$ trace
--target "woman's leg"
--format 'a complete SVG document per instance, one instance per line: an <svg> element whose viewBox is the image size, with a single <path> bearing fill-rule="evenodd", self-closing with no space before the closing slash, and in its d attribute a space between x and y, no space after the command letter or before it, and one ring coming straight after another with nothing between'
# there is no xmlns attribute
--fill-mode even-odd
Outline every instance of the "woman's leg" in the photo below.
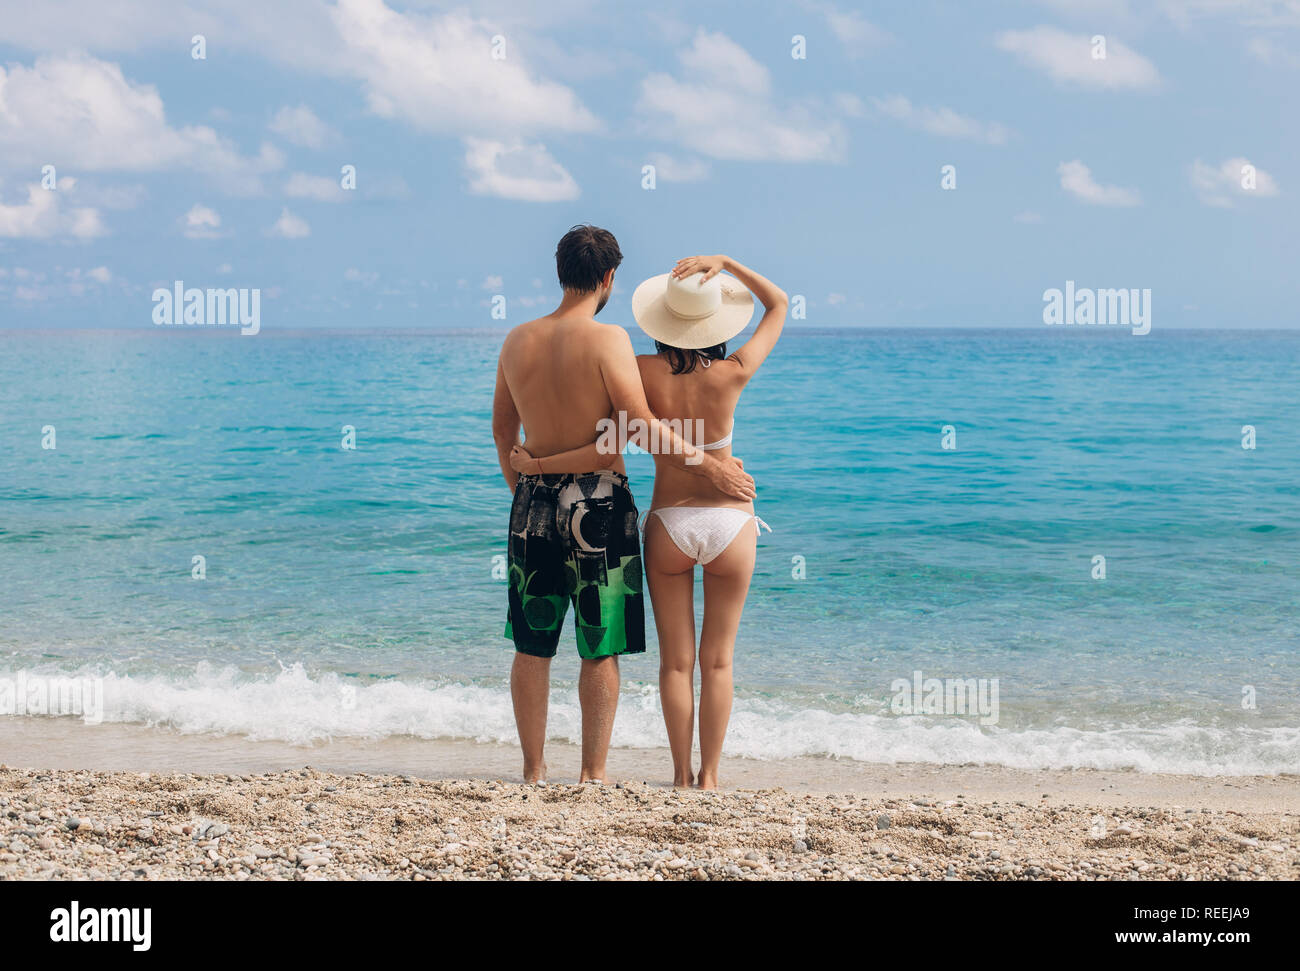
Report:
<svg viewBox="0 0 1300 971"><path fill-rule="evenodd" d="M703 789L717 788L719 762L732 707L733 681L732 667L735 641L756 558L756 532L751 521L744 527L723 553L704 566L704 614L699 655L701 673L700 724L701 766L697 784Z"/></svg>
<svg viewBox="0 0 1300 971"><path fill-rule="evenodd" d="M660 652L660 695L674 766L674 786L693 785L692 760L694 717L695 623L693 601L694 561L681 552L668 535L661 521L653 514L647 517L644 564L652 602Z"/></svg>

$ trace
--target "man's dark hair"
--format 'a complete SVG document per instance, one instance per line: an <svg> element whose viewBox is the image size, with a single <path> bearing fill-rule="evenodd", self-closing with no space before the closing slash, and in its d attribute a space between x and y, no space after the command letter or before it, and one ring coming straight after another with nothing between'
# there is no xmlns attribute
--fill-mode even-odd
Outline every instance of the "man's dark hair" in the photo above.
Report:
<svg viewBox="0 0 1300 971"><path fill-rule="evenodd" d="M577 225L570 229L559 242L556 252L557 271L560 284L565 289L584 293L596 291L607 272L620 266L622 255L615 237L607 230L589 225Z"/></svg>

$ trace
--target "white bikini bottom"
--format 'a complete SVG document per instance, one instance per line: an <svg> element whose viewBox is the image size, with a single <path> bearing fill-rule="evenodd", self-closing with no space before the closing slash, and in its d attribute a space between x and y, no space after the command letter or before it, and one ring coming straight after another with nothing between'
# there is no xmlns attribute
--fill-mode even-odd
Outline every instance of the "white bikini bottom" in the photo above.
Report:
<svg viewBox="0 0 1300 971"><path fill-rule="evenodd" d="M758 536L764 527L771 533L771 528L757 516L740 509L721 507L670 506L651 510L649 514L657 516L675 545L686 555L702 565L708 563L726 550L742 529L752 520Z"/></svg>

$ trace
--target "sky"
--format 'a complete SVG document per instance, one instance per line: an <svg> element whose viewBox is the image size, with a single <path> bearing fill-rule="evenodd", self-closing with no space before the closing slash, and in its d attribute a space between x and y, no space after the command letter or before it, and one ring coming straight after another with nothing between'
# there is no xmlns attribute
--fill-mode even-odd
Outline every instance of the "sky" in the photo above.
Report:
<svg viewBox="0 0 1300 971"><path fill-rule="evenodd" d="M1043 326L1044 291L1061 287L1150 289L1151 328L1299 328L1300 0L1057 0L913 2L623 3L570 0L443 3L384 0L133 0L0 0L0 328L151 328L158 287L258 289L262 327L505 327L547 312L557 303L554 245L571 224L590 222L614 231L625 256L604 321L629 324L634 285L688 255L725 253L764 273L796 298L796 326Z"/></svg>

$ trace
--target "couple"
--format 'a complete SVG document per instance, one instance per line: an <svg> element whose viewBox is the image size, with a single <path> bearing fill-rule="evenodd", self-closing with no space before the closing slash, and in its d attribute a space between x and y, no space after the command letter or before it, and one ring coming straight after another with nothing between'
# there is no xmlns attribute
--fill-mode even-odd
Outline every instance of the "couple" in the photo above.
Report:
<svg viewBox="0 0 1300 971"><path fill-rule="evenodd" d="M620 454L597 430L609 425L643 430L626 438L654 454L656 473L651 509L645 521L645 566L660 644L660 695L674 762L674 785L716 788L722 746L731 709L733 645L754 566L760 521L753 512L754 482L731 452L734 410L742 390L775 345L783 326L788 298L776 285L726 256L701 256L680 260L671 272L644 281L633 294L633 316L656 344L657 354L635 356L626 330L594 320L609 298L622 254L611 232L584 224L566 233L555 254L563 298L555 312L511 329L500 351L493 408L493 432L502 472L514 492L508 540L509 600L506 634L517 648L510 681L527 782L543 781L550 666L569 604L573 604L581 665L582 781L603 781L619 691L618 656L645 651L642 563L637 511ZM695 631L693 591L695 564L703 565L705 606L700 643L700 772L693 774ZM753 312L752 290L766 310L751 339L728 356L725 343L745 329ZM686 442L678 430L702 429L701 441Z"/></svg>

